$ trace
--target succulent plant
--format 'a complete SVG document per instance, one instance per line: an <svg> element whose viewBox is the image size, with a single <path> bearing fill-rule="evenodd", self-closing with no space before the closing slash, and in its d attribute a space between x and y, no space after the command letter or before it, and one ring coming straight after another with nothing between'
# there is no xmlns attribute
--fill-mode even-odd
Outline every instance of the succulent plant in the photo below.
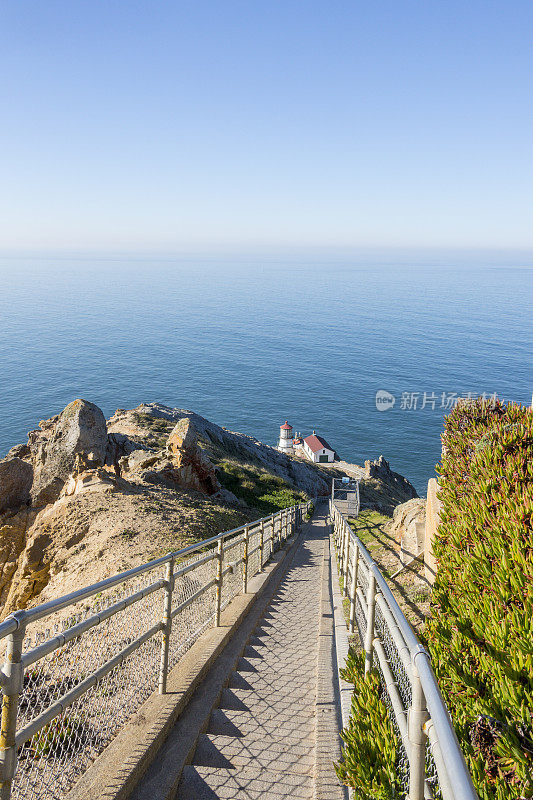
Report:
<svg viewBox="0 0 533 800"><path fill-rule="evenodd" d="M446 419L443 437L443 457L438 469L440 476L441 521L433 547L439 565L433 590L432 611L424 632L432 657L432 663L481 800L509 800L533 797L533 410L517 404L489 403L480 399L457 406Z"/></svg>

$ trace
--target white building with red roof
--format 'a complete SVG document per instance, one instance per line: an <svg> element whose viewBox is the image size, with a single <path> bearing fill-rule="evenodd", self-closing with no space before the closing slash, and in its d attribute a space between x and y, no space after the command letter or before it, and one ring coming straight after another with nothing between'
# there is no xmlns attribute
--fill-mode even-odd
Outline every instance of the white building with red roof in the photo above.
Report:
<svg viewBox="0 0 533 800"><path fill-rule="evenodd" d="M304 439L302 448L306 456L312 461L316 463L324 463L333 462L335 457L335 452L329 445L324 438L318 435L314 430L312 434Z"/></svg>

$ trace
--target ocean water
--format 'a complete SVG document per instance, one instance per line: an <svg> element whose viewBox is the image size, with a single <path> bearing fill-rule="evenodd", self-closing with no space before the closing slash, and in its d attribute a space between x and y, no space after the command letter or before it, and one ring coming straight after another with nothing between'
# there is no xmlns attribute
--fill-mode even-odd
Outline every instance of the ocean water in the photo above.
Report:
<svg viewBox="0 0 533 800"><path fill-rule="evenodd" d="M455 265L441 267L276 261L180 260L28 260L3 258L0 262L0 456L15 443L26 441L26 432L79 396L98 404L108 417L116 409L154 401L193 410L222 425L276 444L280 424L288 419L297 431L321 433L344 459L359 463L382 454L423 493L439 458L443 416L454 397L480 392L530 404L533 389L532 348L533 269ZM394 396L394 405L383 411L376 409L376 393L384 391Z"/></svg>

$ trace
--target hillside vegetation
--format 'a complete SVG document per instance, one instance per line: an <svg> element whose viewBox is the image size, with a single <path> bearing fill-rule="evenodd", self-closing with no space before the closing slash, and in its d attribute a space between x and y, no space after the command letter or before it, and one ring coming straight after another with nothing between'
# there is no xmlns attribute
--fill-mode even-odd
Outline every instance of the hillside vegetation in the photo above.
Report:
<svg viewBox="0 0 533 800"><path fill-rule="evenodd" d="M493 407L481 401L457 406L447 419L443 439L443 457L440 469L440 495L443 505L441 523L434 549L439 564L433 592L432 614L424 630L435 670L481 800L508 800L533 797L533 411L516 404L498 403Z"/></svg>
<svg viewBox="0 0 533 800"><path fill-rule="evenodd" d="M39 428L28 433L28 442L14 447L0 463L0 605L2 617L14 610L49 600L164 554L317 495L328 493L328 484L312 464L298 462L251 437L226 430L195 413L156 404L145 404L131 410L119 409L107 422L98 406L83 400L75 400L56 416L40 422Z"/></svg>
<svg viewBox="0 0 533 800"><path fill-rule="evenodd" d="M457 406L446 420L440 474L441 522L434 547L439 569L432 592L416 582L421 578L415 563L392 581L392 587L407 617L430 649L433 667L449 710L480 800L528 800L533 797L533 411L515 404L488 404L481 400ZM395 800L398 796L397 770L399 753L389 720L377 670L364 679L361 659L354 647L346 665L345 678L355 685L351 719L343 734L345 749L337 771L342 781L353 788L356 800ZM397 563L397 541L390 535L394 528L377 512L365 510L351 524L369 549L389 581Z"/></svg>

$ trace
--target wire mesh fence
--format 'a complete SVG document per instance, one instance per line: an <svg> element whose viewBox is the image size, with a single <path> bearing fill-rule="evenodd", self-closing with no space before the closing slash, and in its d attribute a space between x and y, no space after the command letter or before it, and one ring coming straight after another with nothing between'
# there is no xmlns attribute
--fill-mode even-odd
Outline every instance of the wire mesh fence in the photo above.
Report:
<svg viewBox="0 0 533 800"><path fill-rule="evenodd" d="M207 628L219 623L221 611L247 586L247 581L260 571L278 545L298 528L309 506L302 504L177 552L31 610L17 612L0 624L0 639L5 639L6 655L0 679L2 687L2 715L0 735L0 800L61 800L132 715L155 690L165 691L167 674Z"/></svg>
<svg viewBox="0 0 533 800"><path fill-rule="evenodd" d="M350 606L349 620L350 632L358 634L361 645L365 651L365 673L374 666L380 674L381 698L387 708L397 740L396 770L401 788L401 800L478 800L452 726L451 720L431 669L429 656L418 640L375 562L349 525L343 513L343 506L337 507L334 487L330 504L330 516L341 581Z"/></svg>

